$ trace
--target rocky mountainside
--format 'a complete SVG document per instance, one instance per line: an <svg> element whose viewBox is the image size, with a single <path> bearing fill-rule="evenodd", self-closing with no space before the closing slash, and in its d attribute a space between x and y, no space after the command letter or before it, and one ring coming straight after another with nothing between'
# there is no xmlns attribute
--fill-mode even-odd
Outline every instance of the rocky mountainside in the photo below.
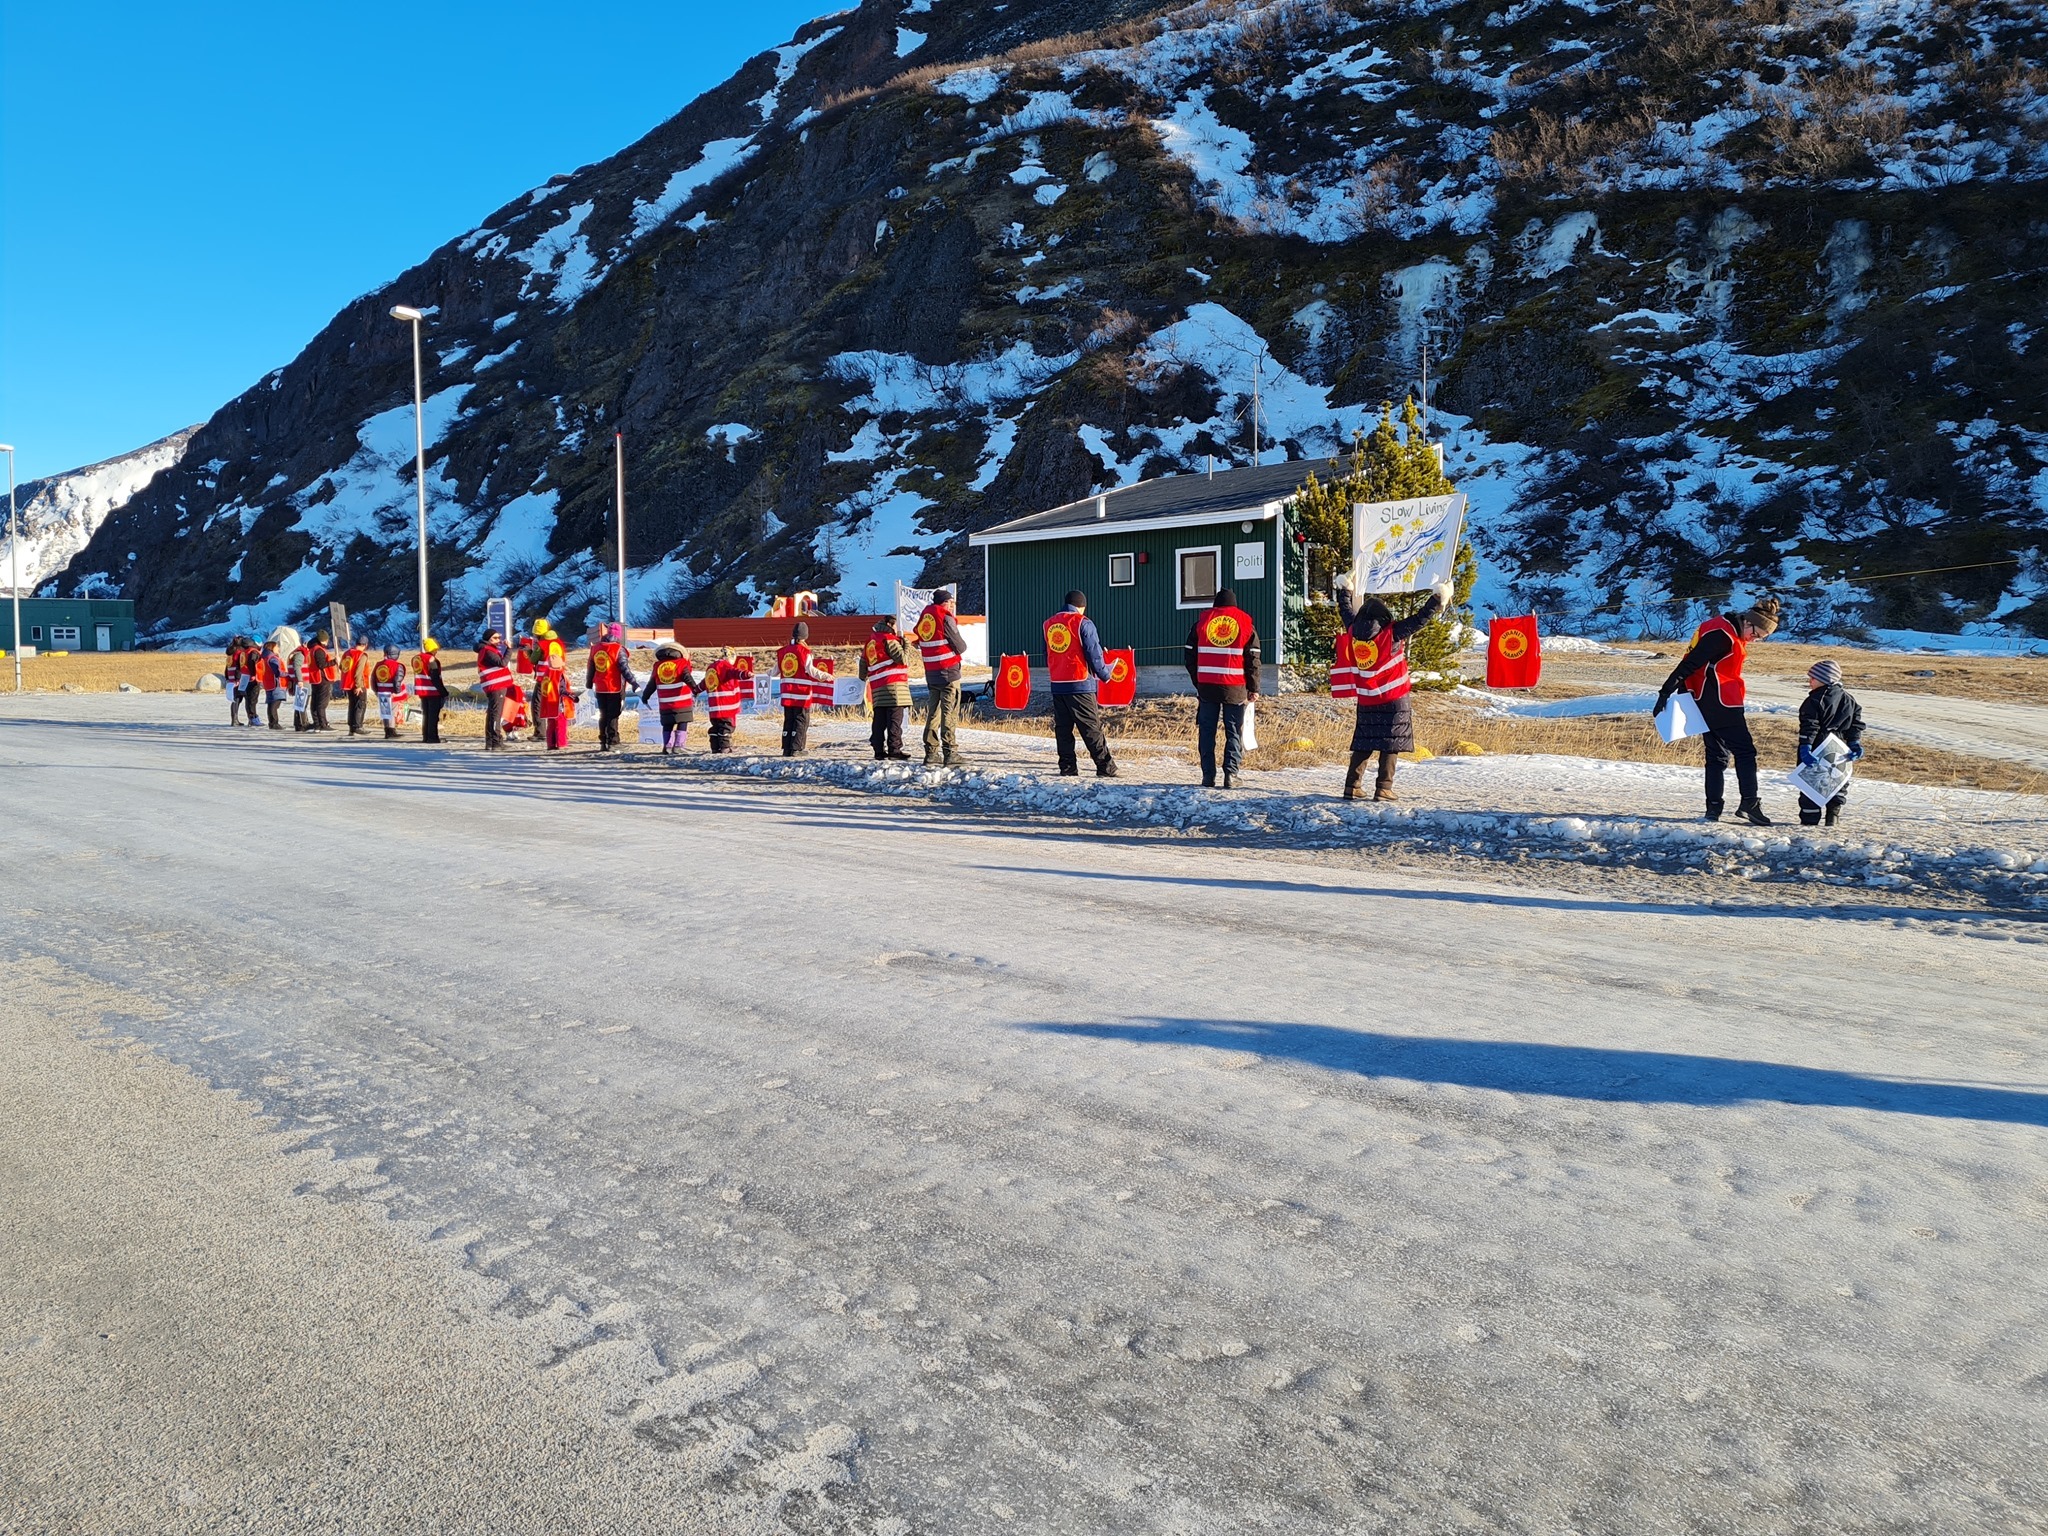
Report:
<svg viewBox="0 0 2048 1536"><path fill-rule="evenodd" d="M24 595L65 572L68 565L88 544L105 519L149 485L159 473L177 464L198 427L190 427L119 457L20 485L16 494L16 515L21 535L19 585ZM13 548L6 524L0 524L0 591L16 581ZM105 584L103 580L85 585L94 590Z"/></svg>
<svg viewBox="0 0 2048 1536"><path fill-rule="evenodd" d="M1778 588L1800 632L1876 627L2048 632L2040 539L2048 517L2048 337L2048 29L2025 0L1218 0L1171 10L1117 1L874 0L811 23L621 154L537 189L339 315L300 355L205 423L184 459L106 520L72 579L128 593L164 636L295 619L329 597L403 629L413 561L411 355L392 302L428 308L427 419L436 623L457 632L498 592L566 621L607 610L613 431L625 433L635 619L752 610L763 593L801 585L863 610L897 578L979 577L966 532L1127 480L1226 461L1324 454L1424 379L1451 473L1472 496L1483 606L1535 605L1552 622L1612 629L1673 625L1734 589Z"/></svg>

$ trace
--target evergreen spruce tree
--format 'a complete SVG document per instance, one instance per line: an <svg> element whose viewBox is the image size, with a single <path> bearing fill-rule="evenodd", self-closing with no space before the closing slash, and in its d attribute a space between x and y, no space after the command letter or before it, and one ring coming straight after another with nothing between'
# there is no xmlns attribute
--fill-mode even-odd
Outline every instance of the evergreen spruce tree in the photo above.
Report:
<svg viewBox="0 0 2048 1536"><path fill-rule="evenodd" d="M1291 499L1287 513L1292 529L1307 536L1308 592L1302 604L1292 604L1288 649L1302 673L1314 686L1326 686L1329 659L1341 620L1331 592L1334 576L1348 568L1352 557L1352 503L1399 500L1448 494L1457 489L1440 470L1434 451L1424 439L1417 403L1411 398L1404 402L1402 423L1397 430L1389 402L1371 433L1359 433L1342 474L1325 484L1312 473ZM1452 602L1448 610L1410 638L1407 648L1417 687L1447 689L1461 681L1456 662L1458 627L1470 625L1469 597L1477 576L1477 563L1469 542L1462 539L1454 561ZM1387 601L1397 618L1413 612L1426 601L1426 594L1389 595Z"/></svg>

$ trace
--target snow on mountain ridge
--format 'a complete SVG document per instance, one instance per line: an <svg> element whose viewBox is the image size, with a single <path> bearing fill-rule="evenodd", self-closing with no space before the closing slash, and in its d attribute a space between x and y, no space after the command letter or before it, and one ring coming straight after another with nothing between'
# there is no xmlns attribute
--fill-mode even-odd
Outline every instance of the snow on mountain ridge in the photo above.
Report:
<svg viewBox="0 0 2048 1536"><path fill-rule="evenodd" d="M150 484L163 470L180 462L198 426L172 434L125 455L20 485L16 494L16 516L21 529L18 586L25 594L62 575L107 517ZM5 526L0 526L0 583L15 583L16 553Z"/></svg>

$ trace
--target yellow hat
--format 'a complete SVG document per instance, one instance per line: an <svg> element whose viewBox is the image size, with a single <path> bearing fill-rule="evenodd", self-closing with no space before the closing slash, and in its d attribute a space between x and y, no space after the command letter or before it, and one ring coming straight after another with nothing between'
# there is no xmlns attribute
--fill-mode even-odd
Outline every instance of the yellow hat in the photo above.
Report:
<svg viewBox="0 0 2048 1536"><path fill-rule="evenodd" d="M438 652L440 645L438 641L429 637L423 644L423 649L426 653L431 654Z"/></svg>
<svg viewBox="0 0 2048 1536"><path fill-rule="evenodd" d="M538 637L546 637L552 634L551 626L546 619L536 619L532 626L532 633Z"/></svg>

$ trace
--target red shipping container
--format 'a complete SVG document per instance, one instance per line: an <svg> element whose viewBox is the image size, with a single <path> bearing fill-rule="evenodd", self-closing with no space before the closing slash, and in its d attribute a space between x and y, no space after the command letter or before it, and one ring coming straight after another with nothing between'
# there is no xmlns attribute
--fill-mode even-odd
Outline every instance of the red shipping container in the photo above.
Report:
<svg viewBox="0 0 2048 1536"><path fill-rule="evenodd" d="M1028 707L1030 696L1030 669L1028 659L1025 655L1003 655L997 668L994 687L994 704L998 710L1022 710Z"/></svg>
<svg viewBox="0 0 2048 1536"><path fill-rule="evenodd" d="M1487 663L1487 687L1500 690L1536 688L1541 674L1541 651L1537 617L1533 615L1508 618L1495 618L1490 621Z"/></svg>
<svg viewBox="0 0 2048 1536"><path fill-rule="evenodd" d="M1105 650L1104 658L1110 672L1110 679L1099 684L1098 703L1108 707L1128 706L1134 702L1137 672L1134 649Z"/></svg>

